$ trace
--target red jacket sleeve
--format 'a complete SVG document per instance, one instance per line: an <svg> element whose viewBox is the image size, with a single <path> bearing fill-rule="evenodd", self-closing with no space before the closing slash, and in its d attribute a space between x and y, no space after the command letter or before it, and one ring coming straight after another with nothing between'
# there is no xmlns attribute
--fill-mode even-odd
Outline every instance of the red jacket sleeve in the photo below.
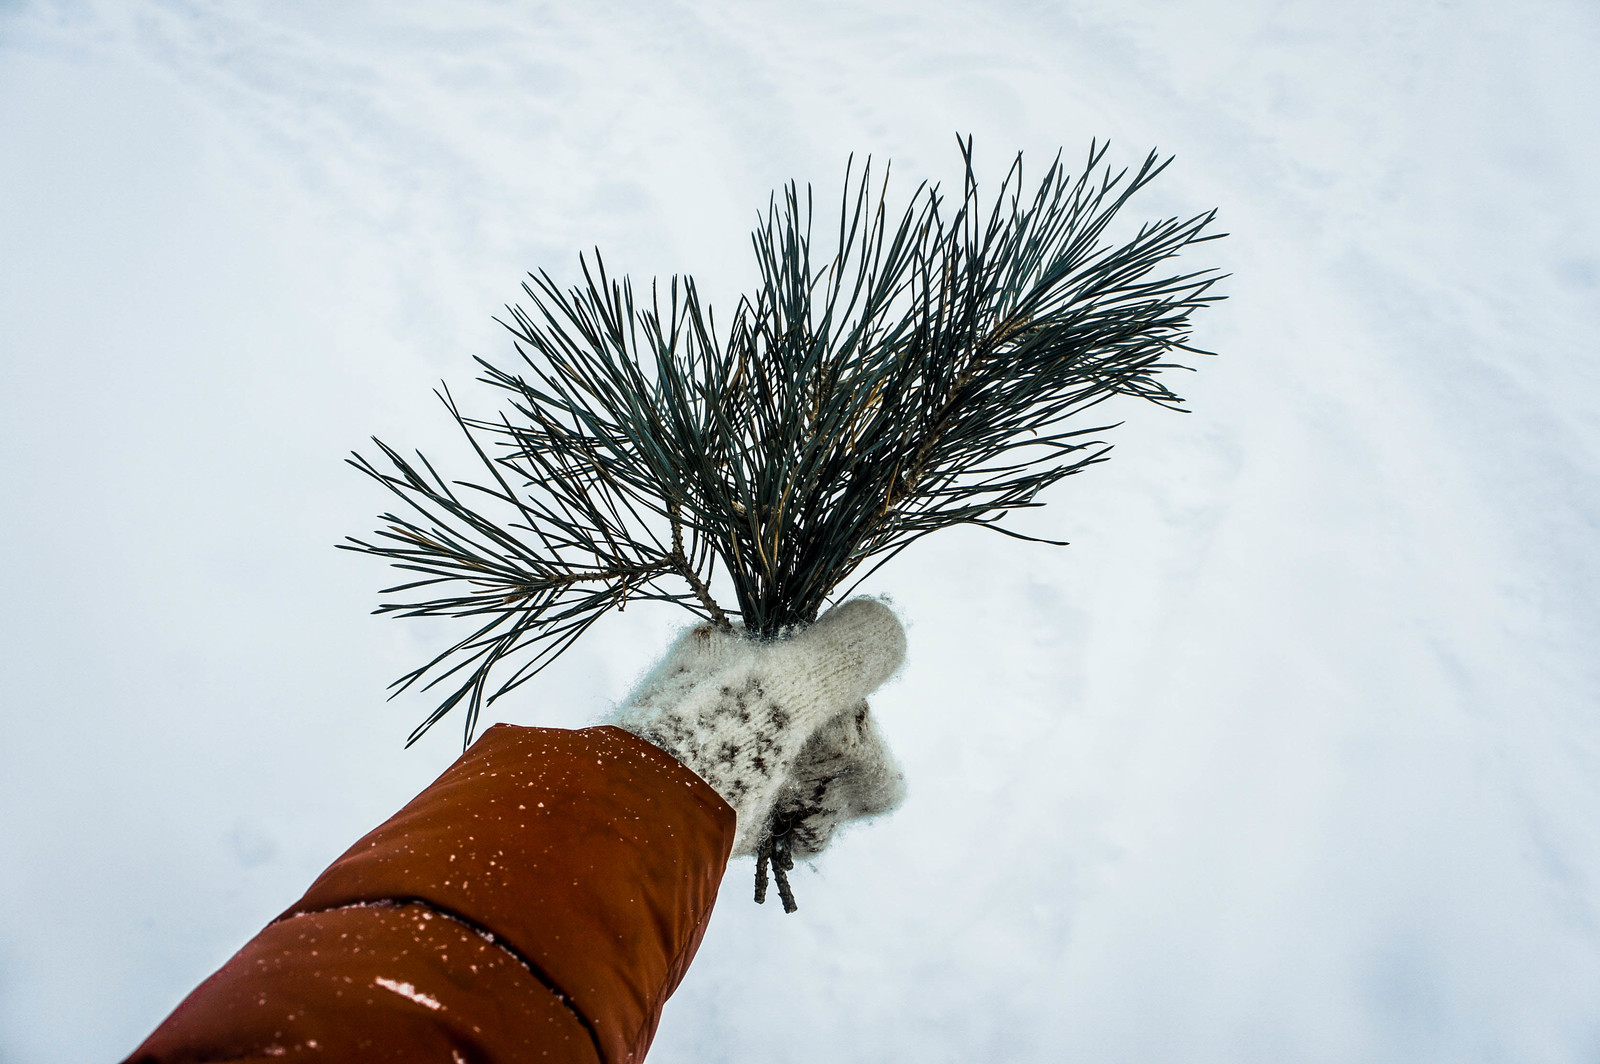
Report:
<svg viewBox="0 0 1600 1064"><path fill-rule="evenodd" d="M735 834L735 813L701 778L655 747L611 726L572 731L499 725L492 728L428 789L333 863L295 904L196 989L128 1059L128 1064L345 1061L628 1064L645 1056L665 1001L681 979L703 935Z"/></svg>

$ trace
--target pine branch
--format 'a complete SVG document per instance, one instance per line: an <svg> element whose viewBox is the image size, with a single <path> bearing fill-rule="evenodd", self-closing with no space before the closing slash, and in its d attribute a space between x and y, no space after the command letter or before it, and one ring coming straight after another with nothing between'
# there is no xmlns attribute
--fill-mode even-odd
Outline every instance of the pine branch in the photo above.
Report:
<svg viewBox="0 0 1600 1064"><path fill-rule="evenodd" d="M979 200L970 139L961 144L965 180L950 214L938 186L921 185L898 217L887 210L887 178L874 185L870 162L845 181L834 250L820 265L812 258L812 194L791 184L772 200L752 239L759 281L721 332L691 279L674 277L638 301L630 280L610 277L600 256L580 259L584 283L565 291L543 272L523 284L533 310L506 308L518 364L506 369L479 358L481 381L507 395L510 409L494 421L463 418L447 391L440 394L488 474L486 483L445 482L419 454L422 471L379 442L394 472L382 472L358 455L352 463L403 498L416 517L385 515L378 541L345 544L424 577L385 592L412 596L378 612L488 618L476 632L396 683L401 691L424 677L468 676L415 734L466 700L468 739L482 706L536 674L609 610L636 599L674 602L717 625L768 636L807 620L855 573L857 583L926 534L963 523L1029 539L996 523L1012 510L1036 507L1044 489L1108 457L1107 425L1079 426L1080 417L1107 400L1128 395L1178 410L1182 402L1160 379L1190 346L1189 314L1218 300L1214 270L1161 273L1162 264L1190 246L1213 239L1214 212L1147 223L1121 242L1106 239L1120 209L1171 162L1151 154L1133 172L1104 167L1107 146L1094 144L1076 177L1056 158L1031 196L1024 197L1019 155L987 209ZM735 590L737 609L723 609L708 590L719 571ZM489 672L521 654L527 661L490 693ZM463 501L451 485L506 512L507 521ZM437 584L456 589L432 599L411 594Z"/></svg>

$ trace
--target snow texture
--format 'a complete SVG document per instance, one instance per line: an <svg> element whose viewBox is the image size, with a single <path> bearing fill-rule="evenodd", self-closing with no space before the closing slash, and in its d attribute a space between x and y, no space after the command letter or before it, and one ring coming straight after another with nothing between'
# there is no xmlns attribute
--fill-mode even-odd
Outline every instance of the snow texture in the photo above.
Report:
<svg viewBox="0 0 1600 1064"><path fill-rule="evenodd" d="M454 624L367 617L388 569L330 546L393 503L339 460L374 434L464 473L471 460L430 390L442 377L471 414L489 413L469 357L509 353L492 315L531 268L574 279L577 251L599 245L617 274L692 273L725 312L753 275L746 236L771 190L793 175L831 204L850 152L893 160L893 188L959 177L956 132L974 133L981 178L996 182L1018 148L1036 177L1058 146L1076 159L1099 136L1127 163L1155 145L1178 159L1132 210L1149 218L1219 207L1228 237L1191 258L1230 271L1228 302L1201 315L1186 417L1123 403L1113 460L1064 483L1015 528L1073 542L1060 550L960 529L924 540L861 589L892 596L910 637L903 677L872 703L910 783L904 807L797 874L800 914L748 904L749 861L737 862L696 964L667 1008L651 1063L740 1061L1545 1062L1600 1060L1600 390L1600 139L1593 136L1600 12L1592 0L1313 3L1308 0L918 0L533 4L15 0L0 6L0 550L5 561L0 776L0 1061L21 1064L117 1059L353 840L429 782L459 751L450 726L401 751L427 697L385 703L385 684L458 634ZM682 615L643 606L606 621L499 714L518 723L590 724L663 652Z"/></svg>

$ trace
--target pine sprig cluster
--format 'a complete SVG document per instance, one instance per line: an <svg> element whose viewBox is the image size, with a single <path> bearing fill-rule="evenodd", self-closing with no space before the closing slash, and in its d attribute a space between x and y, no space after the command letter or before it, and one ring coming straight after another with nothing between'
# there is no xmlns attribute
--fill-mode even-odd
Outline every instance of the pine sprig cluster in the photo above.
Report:
<svg viewBox="0 0 1600 1064"><path fill-rule="evenodd" d="M1217 272L1158 269L1187 246L1209 240L1215 212L1143 224L1132 237L1111 242L1105 234L1126 201L1168 165L1153 153L1133 172L1103 166L1107 147L1095 144L1076 176L1056 158L1031 196L1024 195L1020 154L990 204L980 201L968 139L961 199L949 205L937 186L921 185L898 217L888 213L886 181L874 186L870 165L846 179L832 251L813 257L813 198L790 183L752 236L760 280L721 333L691 278L675 278L637 302L631 282L609 276L599 255L583 263L583 285L564 290L542 271L523 285L532 309L507 308L518 361L505 368L479 358L483 382L507 394L507 409L494 421L463 416L447 389L440 394L486 471L477 482L445 480L419 452L415 464L378 440L387 468L357 456L351 462L404 500L407 517L387 513L375 538L340 545L385 558L420 577L394 587L378 612L472 618L476 629L393 686L450 684L448 695L410 736L412 741L463 701L468 741L483 706L534 676L607 612L639 599L674 602L714 624L766 637L815 618L825 602L933 530L968 523L1019 536L996 522L1009 511L1038 505L1041 490L1107 457L1106 425L1081 426L1079 415L1119 394L1178 409L1182 401L1159 379L1176 352L1191 352L1189 313L1213 301ZM709 590L719 573L731 585L738 605L725 610Z"/></svg>

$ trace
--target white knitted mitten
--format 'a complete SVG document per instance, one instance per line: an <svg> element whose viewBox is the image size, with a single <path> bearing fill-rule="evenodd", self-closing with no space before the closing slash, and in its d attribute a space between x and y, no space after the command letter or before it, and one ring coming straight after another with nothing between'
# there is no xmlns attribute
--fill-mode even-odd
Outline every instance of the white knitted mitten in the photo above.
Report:
<svg viewBox="0 0 1600 1064"><path fill-rule="evenodd" d="M865 729L855 724L856 707L899 668L905 654L905 633L892 611L880 601L862 598L836 606L815 623L785 637L763 641L704 625L687 631L609 721L668 752L699 775L733 807L738 818L734 855L755 854L769 834L775 807L782 795L790 795L795 812L806 813L814 803L806 804L831 767L844 768L854 755L883 749L868 717ZM821 787L831 819L815 819L815 838L824 843L835 827L853 815L848 811L883 804L885 791L873 772ZM804 754L805 768L798 778L794 773Z"/></svg>
<svg viewBox="0 0 1600 1064"><path fill-rule="evenodd" d="M767 831L758 846L755 901L765 902L769 864L774 873L782 903L788 913L797 909L786 875L797 859L814 858L826 848L837 829L846 823L886 813L899 806L905 795L904 779L864 702L835 717L815 732L804 747L774 805Z"/></svg>
<svg viewBox="0 0 1600 1064"><path fill-rule="evenodd" d="M807 742L776 801L772 816L772 834L780 839L782 847L796 859L810 859L821 853L842 825L892 811L905 799L905 779L877 728L865 700L819 728Z"/></svg>

